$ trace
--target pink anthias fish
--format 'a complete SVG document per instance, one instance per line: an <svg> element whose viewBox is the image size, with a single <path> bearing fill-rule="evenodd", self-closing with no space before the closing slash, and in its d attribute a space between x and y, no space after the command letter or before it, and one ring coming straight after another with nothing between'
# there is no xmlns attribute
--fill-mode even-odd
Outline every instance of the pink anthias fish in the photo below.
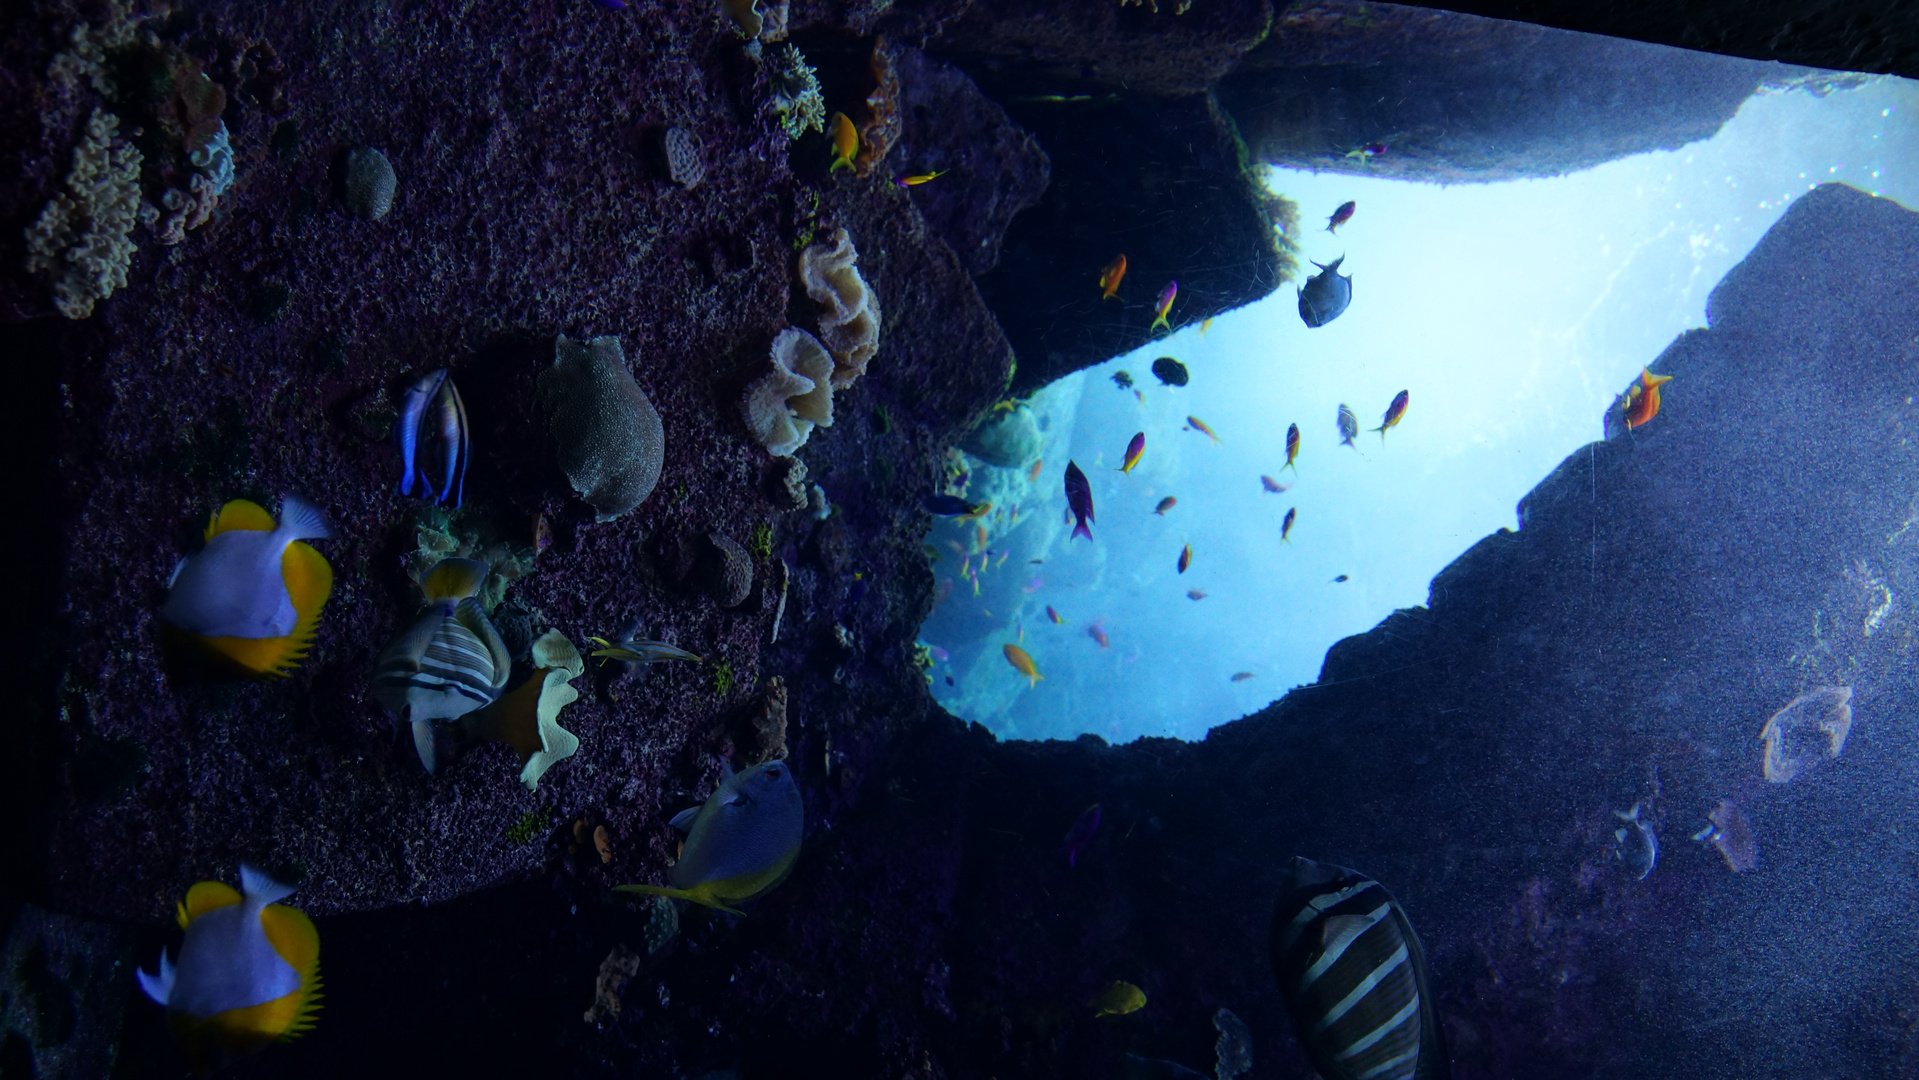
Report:
<svg viewBox="0 0 1919 1080"><path fill-rule="evenodd" d="M1089 625L1086 632L1097 642L1100 648L1105 649L1110 647L1108 636L1103 627L1103 618Z"/></svg>

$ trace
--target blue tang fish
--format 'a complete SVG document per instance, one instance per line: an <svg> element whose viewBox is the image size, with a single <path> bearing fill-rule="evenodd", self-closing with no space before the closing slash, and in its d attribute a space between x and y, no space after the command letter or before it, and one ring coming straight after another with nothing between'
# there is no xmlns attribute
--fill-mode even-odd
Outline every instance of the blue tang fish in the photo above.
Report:
<svg viewBox="0 0 1919 1080"><path fill-rule="evenodd" d="M617 890L680 898L734 914L742 914L730 905L762 895L784 880L798 857L803 828L803 802L789 764L774 759L737 774L725 764L720 785L703 805L680 812L669 823L688 834L679 860L667 871L671 886L621 885Z"/></svg>
<svg viewBox="0 0 1919 1080"><path fill-rule="evenodd" d="M511 672L511 655L476 597L490 570L485 563L464 559L443 559L421 581L427 607L407 630L396 636L376 660L371 679L374 696L386 709L410 723L419 759L430 775L437 767L435 720L458 718L499 698Z"/></svg>
<svg viewBox="0 0 1919 1080"><path fill-rule="evenodd" d="M191 1067L199 1074L255 1052L274 1041L294 1038L312 1027L319 989L317 931L304 913L277 903L295 890L242 863L241 874L244 895L218 881L197 882L177 908L177 921L185 932L177 965L162 951L156 973L136 970L137 983L150 999L167 1009L169 1022Z"/></svg>
<svg viewBox="0 0 1919 1080"><path fill-rule="evenodd" d="M205 531L206 547L176 564L161 613L165 620L211 651L259 678L282 676L296 666L308 647L332 585L332 570L324 557L301 540L330 538L332 533L318 508L296 495L284 495L281 519L277 524L267 510L247 500L232 500L215 513Z"/></svg>

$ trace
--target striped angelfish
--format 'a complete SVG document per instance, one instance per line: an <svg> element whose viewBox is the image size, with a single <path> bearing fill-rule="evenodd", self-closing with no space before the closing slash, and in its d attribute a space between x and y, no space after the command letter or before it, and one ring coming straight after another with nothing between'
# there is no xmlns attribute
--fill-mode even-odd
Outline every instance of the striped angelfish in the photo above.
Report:
<svg viewBox="0 0 1919 1080"><path fill-rule="evenodd" d="M1422 948L1402 908L1378 882L1343 867L1295 858L1275 910L1270 956L1296 1032L1323 1080L1447 1080L1450 1070Z"/></svg>
<svg viewBox="0 0 1919 1080"><path fill-rule="evenodd" d="M434 720L458 718L498 698L510 674L511 656L476 597L489 569L484 563L463 559L444 559L421 582L428 606L410 627L396 637L378 657L371 678L374 695L384 707L410 723L420 761L430 774L437 769Z"/></svg>

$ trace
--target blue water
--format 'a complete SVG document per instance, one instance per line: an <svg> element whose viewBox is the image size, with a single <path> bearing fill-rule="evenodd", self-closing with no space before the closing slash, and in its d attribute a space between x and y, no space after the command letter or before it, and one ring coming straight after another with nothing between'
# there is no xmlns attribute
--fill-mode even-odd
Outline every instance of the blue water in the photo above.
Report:
<svg viewBox="0 0 1919 1080"><path fill-rule="evenodd" d="M1352 308L1330 326L1308 330L1298 317L1293 287L1049 386L1031 401L1044 430L1039 479L975 462L972 496L994 500L978 587L957 571L981 563L975 524L942 522L931 536L943 598L920 635L949 656L933 665L934 694L951 711L1008 738L1198 736L1315 679L1327 648L1401 608L1424 604L1432 576L1488 533L1517 527L1516 502L1567 455L1600 436L1602 415L1617 393L1683 329L1704 326L1708 292L1801 193L1833 180L1919 207L1919 83L1887 77L1821 95L1797 89L1755 95L1713 139L1552 179L1445 187L1348 175L1269 170L1269 186L1300 203L1304 256L1324 263L1342 255L1355 284ZM1097 515L1093 542L1068 539L1061 476L1069 456L1091 477ZM1400 389L1412 399L1404 421L1385 436L1363 432L1354 449L1338 445L1334 414L1343 401L1371 428ZM1193 373L1186 388L1161 387L1148 368L1159 355L1177 356ZM1045 678L1031 686L1001 652L1009 642L1026 649ZM1115 471L1133 433L1147 434L1146 454L1130 477ZM1327 214L1350 198L1359 209L1336 236L1323 231ZM1297 471L1282 469L1287 424L1303 432ZM1214 429L1219 445L1185 425L1190 414ZM1298 510L1289 545L1278 538L1287 509ZM1293 486L1281 495L1263 491L1261 474ZM1139 397L1110 381L1122 369L1136 381ZM1162 518L1151 511L1168 494L1179 503ZM1183 545L1194 551L1190 570L1175 570ZM1109 648L1088 633L1097 621Z"/></svg>

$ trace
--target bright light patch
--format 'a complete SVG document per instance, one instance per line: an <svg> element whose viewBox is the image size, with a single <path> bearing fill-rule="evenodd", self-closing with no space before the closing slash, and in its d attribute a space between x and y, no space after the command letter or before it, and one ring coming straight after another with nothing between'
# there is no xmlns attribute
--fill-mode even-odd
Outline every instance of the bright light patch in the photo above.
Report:
<svg viewBox="0 0 1919 1080"><path fill-rule="evenodd" d="M941 600L920 636L948 655L932 667L934 695L954 713L1013 738L1198 736L1316 678L1327 647L1402 608L1424 605L1432 576L1484 536L1515 527L1515 504L1564 458L1597 437L1612 398L1681 331L1704 324L1707 293L1789 206L1799 179L1860 161L1888 196L1919 207L1919 132L1891 119L1893 104L1919 96L1919 84L1883 77L1844 91L1756 95L1715 138L1679 152L1645 154L1554 179L1443 187L1344 175L1271 171L1270 186L1301 204L1303 254L1353 276L1352 307L1325 328L1304 327L1291 284L1267 300L1217 318L1203 331L1172 308L1174 334L1045 389L1031 403L1042 430L1039 477L975 463L972 496L996 503L985 521L937 524L931 539ZM1089 476L1095 504L1094 540L1070 539L1061 476L1070 456ZM1364 430L1351 447L1340 445L1334 419L1342 402L1374 429L1398 390L1411 393L1405 420L1384 435ZM1163 387L1149 370L1158 356L1177 357L1192 373L1185 388ZM1033 685L1004 658L1004 644L1021 645L1044 678ZM1147 450L1130 477L1117 471L1129 438L1144 431ZM1359 209L1335 236L1324 232L1327 215L1349 198ZM1303 438L1296 470L1285 469L1284 433L1296 422ZM1754 214L1744 189L1788 191ZM1664 388L1668 401L1684 400L1684 377ZM1279 536L1288 509L1297 511L1288 543ZM1220 443L1192 428L1188 416L1205 422ZM1184 546L1192 547L1191 568L1176 570ZM1123 370L1139 392L1114 384Z"/></svg>

